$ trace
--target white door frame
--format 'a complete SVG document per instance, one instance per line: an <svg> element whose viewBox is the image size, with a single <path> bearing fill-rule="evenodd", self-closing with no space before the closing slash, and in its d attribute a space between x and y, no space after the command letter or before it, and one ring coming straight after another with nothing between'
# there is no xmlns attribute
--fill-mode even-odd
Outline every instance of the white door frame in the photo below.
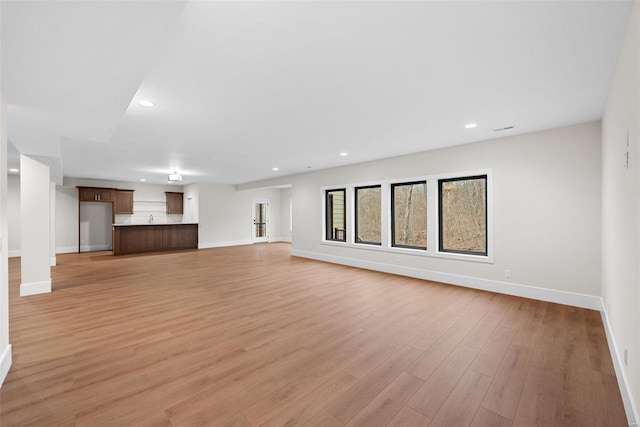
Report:
<svg viewBox="0 0 640 427"><path fill-rule="evenodd" d="M269 199L259 198L252 198L252 208L251 219L252 217L251 230L252 242L255 243L268 242L270 234L270 208ZM266 216L264 225L265 231L263 237L256 237L256 205L259 204L266 204L266 211L265 209Z"/></svg>

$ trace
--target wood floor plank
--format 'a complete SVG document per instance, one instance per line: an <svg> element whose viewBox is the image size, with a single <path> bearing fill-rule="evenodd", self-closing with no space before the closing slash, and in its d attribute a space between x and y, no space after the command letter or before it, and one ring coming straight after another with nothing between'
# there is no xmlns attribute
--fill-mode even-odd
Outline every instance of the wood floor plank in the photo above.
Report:
<svg viewBox="0 0 640 427"><path fill-rule="evenodd" d="M621 400L620 389L615 376L597 372L593 374L594 380L589 381L581 391L586 395L583 401L582 409L586 408L585 414L590 423L594 425L598 422L600 425L607 424L613 426L625 426L628 424L624 408L616 403Z"/></svg>
<svg viewBox="0 0 640 427"><path fill-rule="evenodd" d="M371 349L363 356L348 367L346 371L358 378L363 378L379 365L390 357L407 344L420 333L420 329L416 328L412 323L411 326L407 328L398 331L394 335L383 341L377 346Z"/></svg>
<svg viewBox="0 0 640 427"><path fill-rule="evenodd" d="M513 329L502 326L498 326L494 331L485 345L474 360L470 368L486 376L493 377L498 370L501 363L512 341L516 331Z"/></svg>
<svg viewBox="0 0 640 427"><path fill-rule="evenodd" d="M463 329L469 332L475 328L489 312L491 307L491 299L498 296L496 295L486 294L482 294L473 300L473 301L462 313L460 320L454 325L458 328ZM495 301L501 301L497 297Z"/></svg>
<svg viewBox="0 0 640 427"><path fill-rule="evenodd" d="M354 427L383 427L387 426L405 404L422 384L425 381L406 373L401 373L394 381L381 392L354 418L346 425Z"/></svg>
<svg viewBox="0 0 640 427"><path fill-rule="evenodd" d="M320 413L316 414L313 418L303 425L303 427L341 427L345 425L339 421L332 415L325 411L321 411Z"/></svg>
<svg viewBox="0 0 640 427"><path fill-rule="evenodd" d="M453 313L455 314L444 315L434 322L430 327L426 329L418 336L411 341L410 345L418 349L426 350L434 344L437 340L451 329L455 323L459 321L462 315Z"/></svg>
<svg viewBox="0 0 640 427"><path fill-rule="evenodd" d="M213 425L222 423L231 419L236 415L241 413L264 395L283 388L287 387L287 382L279 378L269 378L249 387L244 388L237 393L213 399L199 399L193 404L189 401L178 407L170 408L167 412L172 425L183 427L192 426Z"/></svg>
<svg viewBox="0 0 640 427"><path fill-rule="evenodd" d="M471 424L471 427L512 427L512 421L490 411L482 407L479 407L475 415Z"/></svg>
<svg viewBox="0 0 640 427"><path fill-rule="evenodd" d="M537 331L534 350L531 352L533 365L545 369L559 369L562 363L565 353L562 347L566 342L566 331L563 329L543 324Z"/></svg>
<svg viewBox="0 0 640 427"><path fill-rule="evenodd" d="M448 397L429 426L432 427L463 426L469 425L472 421L481 402L491 382L490 378L471 370L467 370L465 374Z"/></svg>
<svg viewBox="0 0 640 427"><path fill-rule="evenodd" d="M407 406L404 406L400 411L392 420L388 425L388 427L421 427L428 426L431 420L418 412Z"/></svg>
<svg viewBox="0 0 640 427"><path fill-rule="evenodd" d="M506 419L486 409L511 414L515 405L514 425L593 426L623 426L626 417L599 312L292 257L289 243L270 244L114 257L110 252L57 255L58 265L52 268L53 293L20 298L20 258L9 259L10 340L13 348L13 364L0 391L0 425L9 427L31 425L64 426L87 425L213 425L242 427L298 425L388 424L392 426L421 426L446 422L498 425ZM407 405L422 392L435 397L425 410L434 420ZM493 381L480 404L488 406L476 408L487 377ZM532 365L522 381L528 354Z"/></svg>
<svg viewBox="0 0 640 427"><path fill-rule="evenodd" d="M345 391L355 383L358 379L347 373L340 372L309 393L301 397L288 407L271 418L266 422L261 424L254 422L255 425L260 425L266 427L289 426L302 425L314 417L317 413L321 412L326 402Z"/></svg>
<svg viewBox="0 0 640 427"><path fill-rule="evenodd" d="M508 419L513 420L531 363L531 351L527 348L523 348L511 346L507 352L502 362L498 372L493 379L490 388L486 394L482 403L483 407L491 411Z"/></svg>
<svg viewBox="0 0 640 427"><path fill-rule="evenodd" d="M483 347L498 325L504 314L498 310L497 312L488 313L471 331L465 339L463 343L468 346L480 349Z"/></svg>
<svg viewBox="0 0 640 427"><path fill-rule="evenodd" d="M424 384L413 396L407 405L429 418L433 419L446 399L462 377L477 354L478 350L461 343L424 383Z"/></svg>
<svg viewBox="0 0 640 427"><path fill-rule="evenodd" d="M419 357L407 370L408 373L423 379L427 379L449 355L462 341L468 333L468 331L460 328L452 328L449 333L442 336Z"/></svg>
<svg viewBox="0 0 640 427"><path fill-rule="evenodd" d="M562 379L557 373L549 372L537 367L533 366L529 371L514 419L513 427L525 427L561 425L569 425L563 419L563 409L561 392L562 388Z"/></svg>
<svg viewBox="0 0 640 427"><path fill-rule="evenodd" d="M533 350L535 349L536 345L535 341L538 333L538 330L542 324L542 319L544 315L544 306L536 305L538 304L526 303L517 324L514 325L517 331L512 342L512 345Z"/></svg>
<svg viewBox="0 0 640 427"><path fill-rule="evenodd" d="M326 410L343 423L347 423L370 402L385 388L392 382L419 356L420 352L412 347L406 346L395 354L373 371L366 377L358 381L350 388L343 393L339 395L330 403L326 406Z"/></svg>
<svg viewBox="0 0 640 427"><path fill-rule="evenodd" d="M220 424L220 427L253 427L253 425L243 416L245 415L240 414L231 419L224 422L224 423Z"/></svg>

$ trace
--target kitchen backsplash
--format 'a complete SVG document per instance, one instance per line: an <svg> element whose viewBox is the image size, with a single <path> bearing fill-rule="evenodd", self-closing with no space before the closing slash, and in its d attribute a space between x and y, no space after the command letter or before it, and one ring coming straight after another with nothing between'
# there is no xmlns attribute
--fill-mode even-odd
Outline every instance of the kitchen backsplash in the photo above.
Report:
<svg viewBox="0 0 640 427"><path fill-rule="evenodd" d="M141 224L156 223L160 224L171 223L181 223L183 220L183 215L168 215L166 212L166 202L154 201L135 201L134 199L133 214L115 214L115 224Z"/></svg>

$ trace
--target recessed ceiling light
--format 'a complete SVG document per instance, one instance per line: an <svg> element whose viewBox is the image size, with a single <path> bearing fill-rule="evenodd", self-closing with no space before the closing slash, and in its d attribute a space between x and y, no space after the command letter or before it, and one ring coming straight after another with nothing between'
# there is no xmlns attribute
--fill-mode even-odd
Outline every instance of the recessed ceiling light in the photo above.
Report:
<svg viewBox="0 0 640 427"><path fill-rule="evenodd" d="M9 173L10 172L16 173L19 172L19 169L13 168L9 169Z"/></svg>
<svg viewBox="0 0 640 427"><path fill-rule="evenodd" d="M146 179L145 178L141 178L140 181L142 182L146 182Z"/></svg>
<svg viewBox="0 0 640 427"><path fill-rule="evenodd" d="M279 171L279 168L277 167L273 167L272 170L275 171Z"/></svg>
<svg viewBox="0 0 640 427"><path fill-rule="evenodd" d="M341 152L340 155L341 156L345 157L346 156L349 154L346 152Z"/></svg>
<svg viewBox="0 0 640 427"><path fill-rule="evenodd" d="M476 128L479 125L476 123L470 123L465 125L465 128L468 129Z"/></svg>
<svg viewBox="0 0 640 427"><path fill-rule="evenodd" d="M154 107L155 105L156 104L148 100L140 100L139 99L138 104L145 107Z"/></svg>

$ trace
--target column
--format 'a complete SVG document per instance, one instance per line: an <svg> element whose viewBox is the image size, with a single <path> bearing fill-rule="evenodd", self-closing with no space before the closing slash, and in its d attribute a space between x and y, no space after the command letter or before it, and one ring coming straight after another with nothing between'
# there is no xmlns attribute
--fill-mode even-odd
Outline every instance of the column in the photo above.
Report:
<svg viewBox="0 0 640 427"><path fill-rule="evenodd" d="M12 349L9 340L9 304L8 281L8 219L7 170L7 135L6 106L0 93L0 388L12 364Z"/></svg>
<svg viewBox="0 0 640 427"><path fill-rule="evenodd" d="M56 188L56 184L54 181L50 181L49 202L49 210L50 236L49 241L50 245L50 266L56 266L56 252L55 229L55 218Z"/></svg>
<svg viewBox="0 0 640 427"><path fill-rule="evenodd" d="M21 154L20 158L21 232L21 276L20 295L24 296L51 292L50 264L51 264L49 239L50 235L50 174L49 159Z"/></svg>

